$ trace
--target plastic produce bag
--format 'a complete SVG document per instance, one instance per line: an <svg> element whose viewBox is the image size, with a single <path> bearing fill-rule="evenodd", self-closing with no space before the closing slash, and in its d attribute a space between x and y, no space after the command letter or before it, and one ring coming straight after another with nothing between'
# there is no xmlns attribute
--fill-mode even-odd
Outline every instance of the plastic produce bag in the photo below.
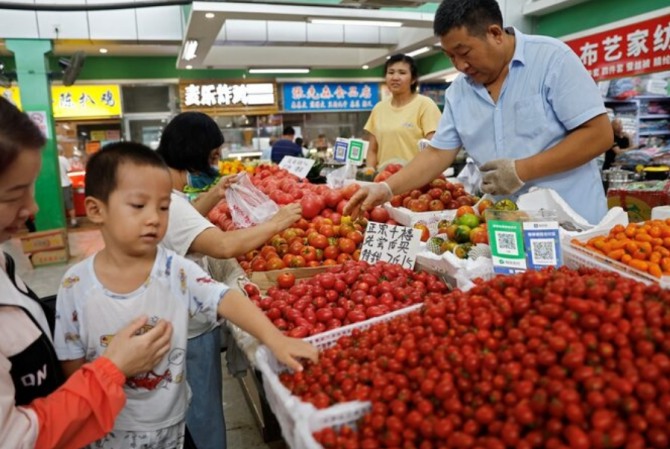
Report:
<svg viewBox="0 0 670 449"><path fill-rule="evenodd" d="M265 222L277 213L279 209L278 205L262 192L254 186L246 172L243 172L238 175L238 181L230 186L226 191L225 196L230 209L233 222L237 228L245 228Z"/></svg>
<svg viewBox="0 0 670 449"><path fill-rule="evenodd" d="M357 167L353 165L347 164L327 174L326 178L326 182L327 186L333 189L337 189L343 187L346 180L355 180Z"/></svg>
<svg viewBox="0 0 670 449"><path fill-rule="evenodd" d="M480 190L481 178L481 173L479 169L472 158L467 158L466 165L457 176L457 180L463 184L466 191L473 194L477 194Z"/></svg>

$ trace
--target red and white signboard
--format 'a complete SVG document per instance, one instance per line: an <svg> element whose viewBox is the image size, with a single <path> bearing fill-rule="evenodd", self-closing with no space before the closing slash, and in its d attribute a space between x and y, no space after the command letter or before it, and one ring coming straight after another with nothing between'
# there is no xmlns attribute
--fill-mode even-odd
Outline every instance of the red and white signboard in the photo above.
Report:
<svg viewBox="0 0 670 449"><path fill-rule="evenodd" d="M670 14L659 17L572 40L566 42L580 58L582 62L596 81L601 80L661 71L670 70Z"/></svg>

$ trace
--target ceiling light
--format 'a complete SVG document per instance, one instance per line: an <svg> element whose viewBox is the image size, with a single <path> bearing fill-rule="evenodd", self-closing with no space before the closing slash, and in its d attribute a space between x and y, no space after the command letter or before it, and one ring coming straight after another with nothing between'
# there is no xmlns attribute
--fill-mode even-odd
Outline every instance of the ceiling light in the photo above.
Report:
<svg viewBox="0 0 670 449"><path fill-rule="evenodd" d="M191 65L187 65L184 67L188 70L190 70L194 67Z"/></svg>
<svg viewBox="0 0 670 449"><path fill-rule="evenodd" d="M308 22L315 24L327 24L350 25L370 26L387 27L401 27L403 22L391 21L369 20L342 19L330 18L307 18Z"/></svg>
<svg viewBox="0 0 670 449"><path fill-rule="evenodd" d="M411 57L415 57L422 54L427 52L431 50L430 47L426 46L421 48L420 48L410 52L406 53L406 55Z"/></svg>
<svg viewBox="0 0 670 449"><path fill-rule="evenodd" d="M207 12L205 15L205 16L207 19L211 19L215 17L215 14L211 12Z"/></svg>
<svg viewBox="0 0 670 449"><path fill-rule="evenodd" d="M310 68L251 68L247 71L252 74L267 74L274 73L295 74L305 74L310 72Z"/></svg>
<svg viewBox="0 0 670 449"><path fill-rule="evenodd" d="M100 48L99 51L101 54L105 54L108 53L108 49L106 48Z"/></svg>
<svg viewBox="0 0 670 449"><path fill-rule="evenodd" d="M196 53L198 45L198 40L187 40L184 45L184 48L182 54L182 59L188 61L189 61L197 57Z"/></svg>
<svg viewBox="0 0 670 449"><path fill-rule="evenodd" d="M366 70L370 67L366 64L362 66L363 71L364 70Z"/></svg>

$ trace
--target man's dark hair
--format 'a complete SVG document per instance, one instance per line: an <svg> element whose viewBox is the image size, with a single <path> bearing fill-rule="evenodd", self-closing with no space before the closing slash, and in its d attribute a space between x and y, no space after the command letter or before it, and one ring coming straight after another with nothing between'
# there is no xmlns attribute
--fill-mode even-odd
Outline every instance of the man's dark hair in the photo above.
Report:
<svg viewBox="0 0 670 449"><path fill-rule="evenodd" d="M161 168L168 171L168 167L158 153L144 145L132 142L116 142L104 146L101 150L93 154L89 159L86 166L85 185L85 195L93 197L106 203L117 186L117 178L119 167L124 164Z"/></svg>
<svg viewBox="0 0 670 449"><path fill-rule="evenodd" d="M490 25L496 25L503 26L502 14L499 6L496 0L442 0L435 14L433 27L435 36L443 36L455 28L465 27L471 35L480 37L484 35Z"/></svg>
<svg viewBox="0 0 670 449"><path fill-rule="evenodd" d="M295 131L293 127L291 126L285 126L283 130L283 135L292 136L296 135L295 134Z"/></svg>
<svg viewBox="0 0 670 449"><path fill-rule="evenodd" d="M412 57L405 54L395 54L390 57L386 62L384 68L384 74L387 73L390 66L398 62L403 62L409 64L412 81L410 88L412 93L416 92L418 85L418 71L417 66L415 61Z"/></svg>
<svg viewBox="0 0 670 449"><path fill-rule="evenodd" d="M45 145L46 141L40 130L30 118L9 101L7 99L0 97L0 174L4 174L5 170L16 160L20 151L27 150L40 150Z"/></svg>
<svg viewBox="0 0 670 449"><path fill-rule="evenodd" d="M160 141L157 151L169 167L176 170L184 170L193 172L210 173L211 169L209 162L212 151L220 147L224 142L224 137L217 123L209 115L199 112L185 112L179 114L172 119L164 129Z"/></svg>

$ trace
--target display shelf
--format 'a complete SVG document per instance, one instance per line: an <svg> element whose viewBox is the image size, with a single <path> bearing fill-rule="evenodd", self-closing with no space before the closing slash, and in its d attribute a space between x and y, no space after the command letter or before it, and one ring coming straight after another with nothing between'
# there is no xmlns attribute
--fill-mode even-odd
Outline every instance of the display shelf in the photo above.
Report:
<svg viewBox="0 0 670 449"><path fill-rule="evenodd" d="M665 119L670 118L670 114L644 114L646 115L641 115L638 117L642 120L644 120Z"/></svg>
<svg viewBox="0 0 670 449"><path fill-rule="evenodd" d="M668 130L648 131L640 131L639 134L640 137L653 136L655 136L670 135L670 129L666 129Z"/></svg>

